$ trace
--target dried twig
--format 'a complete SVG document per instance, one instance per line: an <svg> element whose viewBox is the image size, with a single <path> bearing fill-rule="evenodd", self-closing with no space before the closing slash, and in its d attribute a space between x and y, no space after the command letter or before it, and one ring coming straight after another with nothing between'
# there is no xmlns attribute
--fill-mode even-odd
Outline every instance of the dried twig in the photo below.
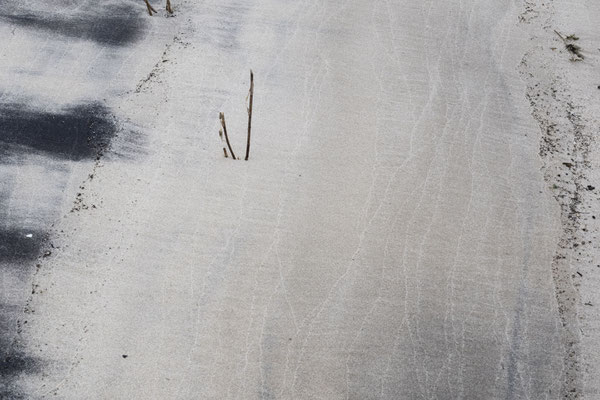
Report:
<svg viewBox="0 0 600 400"><path fill-rule="evenodd" d="M153 8L149 2L149 0L144 0L146 4L148 11L149 15L152 16L153 14L158 12Z"/></svg>
<svg viewBox="0 0 600 400"><path fill-rule="evenodd" d="M221 130L219 130L219 136L221 140L222 144L224 142L223 135L223 131ZM225 159L226 158L228 158L228 154L226 149L224 144L222 149L223 149Z"/></svg>
<svg viewBox="0 0 600 400"><path fill-rule="evenodd" d="M228 146L230 152L233 159L235 160L236 158L229 141L227 132L224 114L223 112L220 112L219 116L223 130L227 146Z"/></svg>
<svg viewBox="0 0 600 400"><path fill-rule="evenodd" d="M561 41L562 39L564 43L565 39L561 33L560 33L556 30L553 31L561 38Z"/></svg>
<svg viewBox="0 0 600 400"><path fill-rule="evenodd" d="M252 115L253 97L254 85L253 76L253 72L254 71L250 70L250 78L249 101L249 105L247 110L248 112L248 122L247 143L245 159L247 161L249 157L250 146L251 136L251 125Z"/></svg>
<svg viewBox="0 0 600 400"><path fill-rule="evenodd" d="M560 37L564 44L566 49L571 53L578 58L572 58L571 61L581 61L586 57L581 53L582 47L570 42L573 41L580 40L576 35L572 34L566 37L566 38L560 33L556 30L553 31Z"/></svg>
<svg viewBox="0 0 600 400"><path fill-rule="evenodd" d="M173 14L173 9L172 11L170 0L167 0L166 3L166 9L168 13Z"/></svg>
<svg viewBox="0 0 600 400"><path fill-rule="evenodd" d="M575 58L574 60L582 60L585 58L581 51L582 50L580 46L570 43L565 45L568 51L575 55L575 56L579 57L579 59Z"/></svg>

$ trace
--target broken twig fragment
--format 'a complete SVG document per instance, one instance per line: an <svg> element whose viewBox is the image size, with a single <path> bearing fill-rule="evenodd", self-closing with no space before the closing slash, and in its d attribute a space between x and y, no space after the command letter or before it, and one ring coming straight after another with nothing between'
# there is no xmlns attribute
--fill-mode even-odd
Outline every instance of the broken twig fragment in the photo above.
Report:
<svg viewBox="0 0 600 400"><path fill-rule="evenodd" d="M248 124L247 139L247 143L245 159L247 161L249 157L250 146L251 136L251 125L252 117L253 97L254 85L253 76L253 72L254 71L250 70L250 78L249 101L249 105L247 110L248 112Z"/></svg>
<svg viewBox="0 0 600 400"><path fill-rule="evenodd" d="M219 136L221 140L222 144L224 142L223 135L223 131L221 130L219 130ZM224 153L224 157L227 158L228 158L228 154L224 144L222 148Z"/></svg>
<svg viewBox="0 0 600 400"><path fill-rule="evenodd" d="M169 14L173 14L173 11L171 5L170 0L167 0L166 3L166 10Z"/></svg>
<svg viewBox="0 0 600 400"><path fill-rule="evenodd" d="M235 161L236 158L229 141L226 126L224 114L223 112L220 112L219 116L223 130L227 146L228 147L232 157Z"/></svg>
<svg viewBox="0 0 600 400"><path fill-rule="evenodd" d="M569 35L565 37L560 33L556 29L554 31L560 38L563 42L566 48L569 52L573 54L571 61L579 61L584 60L584 56L581 52L582 48L576 44L571 42L579 40L579 37L573 34Z"/></svg>

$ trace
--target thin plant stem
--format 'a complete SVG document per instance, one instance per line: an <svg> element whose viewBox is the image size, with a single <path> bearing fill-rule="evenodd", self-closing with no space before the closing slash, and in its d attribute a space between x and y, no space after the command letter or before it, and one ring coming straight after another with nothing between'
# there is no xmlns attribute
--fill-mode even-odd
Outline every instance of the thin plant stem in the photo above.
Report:
<svg viewBox="0 0 600 400"><path fill-rule="evenodd" d="M249 159L249 155L251 138L251 127L252 117L253 97L254 87L253 72L254 71L250 70L250 84L249 95L248 118L248 122L247 143L245 159L246 161Z"/></svg>
<svg viewBox="0 0 600 400"><path fill-rule="evenodd" d="M149 15L152 16L154 11L155 14L157 12L151 5L148 0L144 0L148 10Z"/></svg>
<svg viewBox="0 0 600 400"><path fill-rule="evenodd" d="M221 130L219 130L219 136L221 140L222 144L224 142L223 135L223 131ZM228 158L228 154L226 149L224 145L223 145L222 149L223 149L225 159L226 158Z"/></svg>
<svg viewBox="0 0 600 400"><path fill-rule="evenodd" d="M223 130L226 142L232 157L235 161L236 158L229 141L228 135L226 127L225 119L224 114L223 112L220 112L219 116Z"/></svg>

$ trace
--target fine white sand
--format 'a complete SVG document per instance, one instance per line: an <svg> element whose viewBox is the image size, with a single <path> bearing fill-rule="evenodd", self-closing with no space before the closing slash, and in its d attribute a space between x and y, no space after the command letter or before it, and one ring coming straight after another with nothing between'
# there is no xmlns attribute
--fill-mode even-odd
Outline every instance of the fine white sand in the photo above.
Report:
<svg viewBox="0 0 600 400"><path fill-rule="evenodd" d="M40 371L16 376L13 384L26 398L97 399L529 399L596 398L599 392L599 308L600 264L594 240L599 229L598 190L600 183L597 137L599 108L593 74L597 69L600 8L551 9L537 1L517 3L492 0L375 2L371 1L173 1L175 18L166 18L162 6L152 19L140 0L139 13L149 21L140 40L120 48L64 37L39 38L34 33L5 24L0 30L9 40L1 48L10 60L1 77L8 96L58 106L99 99L114 112L121 130L102 159L61 163L60 188L39 184L58 161L40 161L42 169L13 164L1 167L13 175L16 187L32 189L45 212L53 249L22 287L23 314L18 339L40 362ZM236 156L244 156L250 67L256 75L250 161L224 159L218 135L218 113L224 111ZM575 63L553 29L579 36L587 58ZM562 142L540 155L552 123ZM25 190L10 189L11 206L28 197ZM561 201L580 195L575 211ZM28 77L22 70L43 69Z"/></svg>

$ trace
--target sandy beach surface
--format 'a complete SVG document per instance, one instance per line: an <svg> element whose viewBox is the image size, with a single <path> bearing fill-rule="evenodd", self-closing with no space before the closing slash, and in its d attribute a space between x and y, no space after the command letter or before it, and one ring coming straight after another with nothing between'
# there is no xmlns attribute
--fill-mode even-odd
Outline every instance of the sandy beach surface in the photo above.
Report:
<svg viewBox="0 0 600 400"><path fill-rule="evenodd" d="M0 399L600 399L600 253L600 149L598 138L600 123L600 3L589 0L565 3L536 0L386 1L172 0L174 15L167 14L163 1L150 1L158 13L150 17L142 0L0 1L0 243ZM255 79L250 157L246 162L247 101L250 68ZM219 113L225 113L229 138L238 160L223 157Z"/></svg>

